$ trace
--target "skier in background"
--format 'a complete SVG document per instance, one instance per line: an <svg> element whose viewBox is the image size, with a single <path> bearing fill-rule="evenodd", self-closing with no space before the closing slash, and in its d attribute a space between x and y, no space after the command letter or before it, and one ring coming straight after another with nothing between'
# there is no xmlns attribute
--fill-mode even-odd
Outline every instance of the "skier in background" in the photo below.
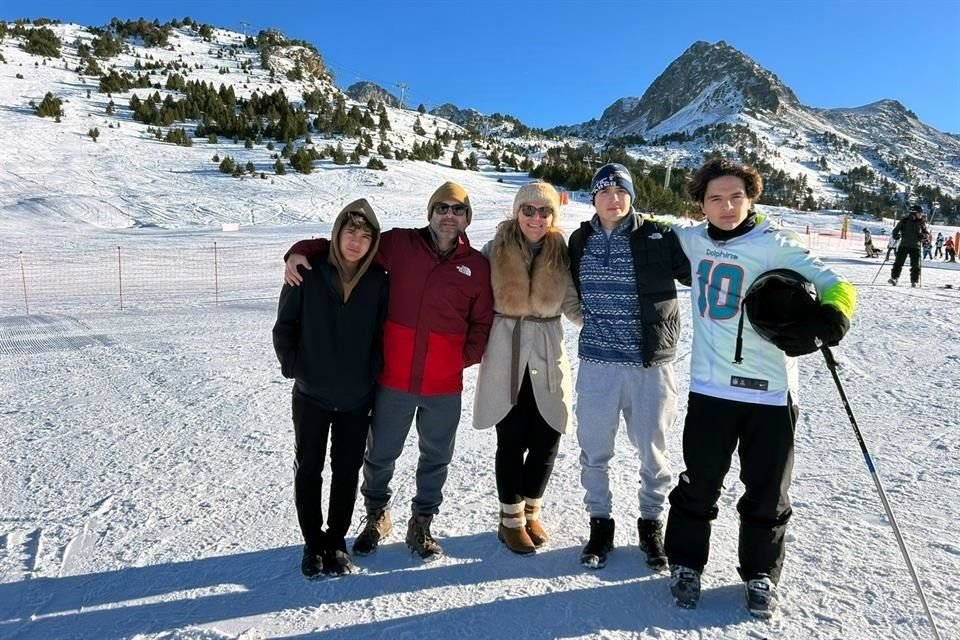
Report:
<svg viewBox="0 0 960 640"><path fill-rule="evenodd" d="M863 229L864 235L864 241L865 257L872 258L876 258L879 254L879 250L874 247L869 229L865 228Z"/></svg>
<svg viewBox="0 0 960 640"><path fill-rule="evenodd" d="M920 205L914 204L909 207L908 214L899 221L892 231L892 238L899 240L895 261L892 268L889 283L896 286L904 264L909 255L910 261L910 276L911 286L915 287L919 285L921 272L920 255L920 245L929 234L923 216L923 211Z"/></svg>
<svg viewBox="0 0 960 640"><path fill-rule="evenodd" d="M944 261L947 262L956 262L955 244L953 238L946 238L944 247L946 254Z"/></svg>
<svg viewBox="0 0 960 640"><path fill-rule="evenodd" d="M943 250L945 239L942 232L938 232L935 243L935 249L933 257L943 257Z"/></svg>

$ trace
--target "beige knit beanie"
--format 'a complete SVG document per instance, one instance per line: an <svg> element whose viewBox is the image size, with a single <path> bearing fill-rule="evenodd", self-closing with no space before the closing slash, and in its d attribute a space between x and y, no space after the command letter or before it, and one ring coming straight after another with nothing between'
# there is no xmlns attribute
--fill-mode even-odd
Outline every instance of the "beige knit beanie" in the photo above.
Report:
<svg viewBox="0 0 960 640"><path fill-rule="evenodd" d="M437 189L430 198L427 206L428 222L432 216L433 207L435 203L447 200L453 200L467 206L466 221L468 226L472 219L472 209L468 195L463 187L453 182L446 182Z"/></svg>
<svg viewBox="0 0 960 640"><path fill-rule="evenodd" d="M529 183L520 188L516 194L513 206L513 215L516 219L520 214L520 209L522 205L527 204L538 206L549 206L553 208L554 214L551 220L551 225L554 226L558 225L560 214L560 198L559 194L554 187L545 181L538 180Z"/></svg>

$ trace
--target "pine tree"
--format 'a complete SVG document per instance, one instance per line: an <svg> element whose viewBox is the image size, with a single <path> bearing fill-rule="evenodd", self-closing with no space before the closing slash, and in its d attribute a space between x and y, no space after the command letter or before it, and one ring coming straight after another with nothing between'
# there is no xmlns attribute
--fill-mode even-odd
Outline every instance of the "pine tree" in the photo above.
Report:
<svg viewBox="0 0 960 640"><path fill-rule="evenodd" d="M451 159L451 168L463 170L465 167L457 152L455 151Z"/></svg>
<svg viewBox="0 0 960 640"><path fill-rule="evenodd" d="M94 141L92 142L97 142L98 136L99 138L100 133L98 128L91 128L88 132L88 136Z"/></svg>
<svg viewBox="0 0 960 640"><path fill-rule="evenodd" d="M466 168L472 171L479 171L479 160L477 155L475 152L471 152L466 161Z"/></svg>
<svg viewBox="0 0 960 640"><path fill-rule="evenodd" d="M387 169L385 164L380 160L376 158L370 158L366 166L368 169L383 170Z"/></svg>
<svg viewBox="0 0 960 640"><path fill-rule="evenodd" d="M425 105L421 103L417 108L418 113L422 115L426 113Z"/></svg>
<svg viewBox="0 0 960 640"><path fill-rule="evenodd" d="M286 171L285 167L283 163L280 159L277 159L274 164L275 175L285 175Z"/></svg>
<svg viewBox="0 0 960 640"><path fill-rule="evenodd" d="M110 100L107 105L106 110L106 114L111 115L115 113L115 103L111 100Z"/></svg>
<svg viewBox="0 0 960 640"><path fill-rule="evenodd" d="M48 92L45 96L40 105L35 108L35 114L40 117L54 117L59 123L59 118L63 116L62 103L62 99L54 97L52 93Z"/></svg>
<svg viewBox="0 0 960 640"><path fill-rule="evenodd" d="M236 167L234 160L229 156L224 157L219 166L220 172L227 174L232 174Z"/></svg>

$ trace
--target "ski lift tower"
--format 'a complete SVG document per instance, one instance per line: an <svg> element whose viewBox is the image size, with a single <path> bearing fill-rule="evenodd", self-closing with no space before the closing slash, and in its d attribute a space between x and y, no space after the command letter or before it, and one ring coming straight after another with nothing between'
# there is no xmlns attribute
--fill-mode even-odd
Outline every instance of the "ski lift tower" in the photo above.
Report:
<svg viewBox="0 0 960 640"><path fill-rule="evenodd" d="M675 162L675 158L672 155L668 158L667 162L663 186L665 190L669 190L670 180L671 176L672 168Z"/></svg>

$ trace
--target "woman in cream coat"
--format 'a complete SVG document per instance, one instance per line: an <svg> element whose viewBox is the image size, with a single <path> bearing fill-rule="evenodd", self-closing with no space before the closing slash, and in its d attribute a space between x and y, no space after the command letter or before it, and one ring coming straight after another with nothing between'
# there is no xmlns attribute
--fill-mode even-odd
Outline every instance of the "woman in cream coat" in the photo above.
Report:
<svg viewBox="0 0 960 640"><path fill-rule="evenodd" d="M560 212L559 193L547 182L535 181L520 188L515 198L512 217L499 224L495 237L481 249L490 261L495 316L478 375L474 412L474 427L481 429L497 425L496 480L501 513L497 536L514 553L530 554L549 539L540 522L542 498L554 464L561 434L570 432L572 383L571 372L564 346L561 313L578 326L582 324L579 301L570 273L566 242L557 225Z"/></svg>

